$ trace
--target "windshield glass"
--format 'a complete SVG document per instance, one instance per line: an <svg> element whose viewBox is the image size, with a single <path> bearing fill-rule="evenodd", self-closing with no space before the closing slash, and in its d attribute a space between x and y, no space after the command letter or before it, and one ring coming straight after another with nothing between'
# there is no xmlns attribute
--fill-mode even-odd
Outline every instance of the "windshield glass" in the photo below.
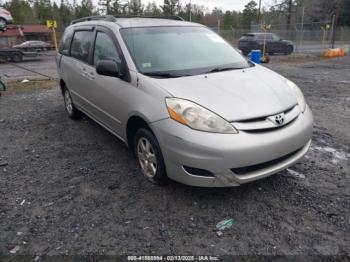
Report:
<svg viewBox="0 0 350 262"><path fill-rule="evenodd" d="M131 54L138 69L142 73L147 74L162 73L163 75L171 73L178 76L199 74L214 71L249 67L248 62L229 44L218 35L207 28L199 27L147 27L143 28L131 28L121 29L122 36Z"/></svg>

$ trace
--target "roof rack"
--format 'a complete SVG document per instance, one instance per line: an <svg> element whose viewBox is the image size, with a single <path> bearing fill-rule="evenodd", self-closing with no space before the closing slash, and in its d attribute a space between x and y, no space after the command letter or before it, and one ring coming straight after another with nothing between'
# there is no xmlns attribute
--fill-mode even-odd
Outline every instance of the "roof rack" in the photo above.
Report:
<svg viewBox="0 0 350 262"><path fill-rule="evenodd" d="M116 18L114 16L110 15L105 15L103 16L91 16L85 17L78 19L72 21L71 24L71 25L74 24L87 21L103 20L105 21L116 22Z"/></svg>
<svg viewBox="0 0 350 262"><path fill-rule="evenodd" d="M115 22L117 21L116 18L141 18L160 19L164 19L173 20L184 21L184 19L182 17L178 16L147 16L129 15L115 16L110 15L106 15L102 16L91 16L85 17L71 21L71 25L82 22L89 21L103 20L104 21Z"/></svg>
<svg viewBox="0 0 350 262"><path fill-rule="evenodd" d="M184 19L182 17L173 15L174 16L147 16L131 15L123 15L119 16L114 16L117 18L142 18L159 19L164 19L173 20L184 21Z"/></svg>

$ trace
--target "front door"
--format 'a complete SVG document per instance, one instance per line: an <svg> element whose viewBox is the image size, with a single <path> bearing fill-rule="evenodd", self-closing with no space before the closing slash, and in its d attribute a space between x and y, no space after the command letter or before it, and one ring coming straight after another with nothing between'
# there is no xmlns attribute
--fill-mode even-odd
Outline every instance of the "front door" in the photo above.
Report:
<svg viewBox="0 0 350 262"><path fill-rule="evenodd" d="M126 115L128 97L133 87L129 82L121 78L100 75L96 73L96 67L100 59L101 60L113 60L122 68L126 68L125 62L123 61L120 49L117 48L117 40L113 34L109 30L101 28L97 28L96 31L95 43L93 51L92 66L87 69L87 76L90 81L87 87L90 91L87 98L94 106L94 112L98 121L102 122L106 127L110 129L119 136L123 133L122 127L123 125L122 120L125 113Z"/></svg>

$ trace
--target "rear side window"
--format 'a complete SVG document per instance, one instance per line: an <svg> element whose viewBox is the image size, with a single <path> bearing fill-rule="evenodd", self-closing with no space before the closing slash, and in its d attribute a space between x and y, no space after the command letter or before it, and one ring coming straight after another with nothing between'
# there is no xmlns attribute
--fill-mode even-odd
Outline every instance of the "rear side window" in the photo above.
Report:
<svg viewBox="0 0 350 262"><path fill-rule="evenodd" d="M242 40L248 40L249 41L254 40L254 35L243 35L241 39Z"/></svg>
<svg viewBox="0 0 350 262"><path fill-rule="evenodd" d="M69 50L70 44L73 34L73 28L67 28L64 33L63 37L62 37L59 49L59 53L64 54L62 55L67 55L69 54Z"/></svg>
<svg viewBox="0 0 350 262"><path fill-rule="evenodd" d="M88 62L90 49L92 42L93 32L91 31L76 31L74 34L71 46L71 50L70 52L71 56L85 62Z"/></svg>

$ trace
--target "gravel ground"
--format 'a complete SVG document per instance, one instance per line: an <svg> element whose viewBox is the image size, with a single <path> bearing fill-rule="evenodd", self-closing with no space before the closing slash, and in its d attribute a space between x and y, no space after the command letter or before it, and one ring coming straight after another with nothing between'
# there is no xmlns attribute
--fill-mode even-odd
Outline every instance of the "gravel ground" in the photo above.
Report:
<svg viewBox="0 0 350 262"><path fill-rule="evenodd" d="M136 164L127 148L108 132L88 118L78 121L69 120L64 111L62 98L57 87L47 90L6 92L0 99L0 257L32 256L40 259L44 256L72 255L158 255L171 254L175 255L204 254L221 255L289 255L292 260L301 260L308 254L317 262L323 256L349 261L350 257L350 160L350 58L327 60L304 63L280 60L277 56L268 66L293 80L300 85L315 115L315 127L312 148L303 159L289 170L259 181L236 188L218 189L195 188L173 183L166 187L160 187L150 184L139 174ZM234 225L218 236L214 226L225 218L234 218Z"/></svg>
<svg viewBox="0 0 350 262"><path fill-rule="evenodd" d="M46 55L42 55L37 57L27 58L22 62L18 63L0 63L0 76L3 81L15 80L32 79L45 78L49 77L54 79L58 77L56 68L56 64L54 58L54 53L51 52ZM25 70L27 69L32 71Z"/></svg>

